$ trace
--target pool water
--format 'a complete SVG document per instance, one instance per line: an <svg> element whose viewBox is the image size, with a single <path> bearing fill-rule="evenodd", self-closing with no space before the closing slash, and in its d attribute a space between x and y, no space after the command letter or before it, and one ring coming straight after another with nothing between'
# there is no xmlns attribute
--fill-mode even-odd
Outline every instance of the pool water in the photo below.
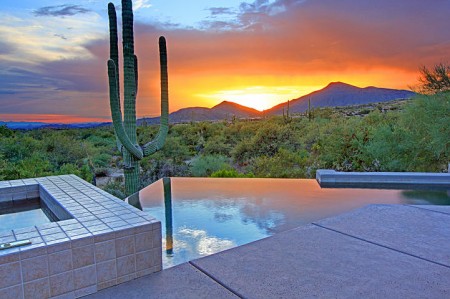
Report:
<svg viewBox="0 0 450 299"><path fill-rule="evenodd" d="M51 221L42 208L39 199L29 199L10 203L4 203L0 204L0 231L16 229L23 228L46 223L50 223Z"/></svg>
<svg viewBox="0 0 450 299"><path fill-rule="evenodd" d="M145 188L138 193L129 197L127 201L160 220L162 224L163 246L163 268L168 268L198 258L257 240L321 219L337 215L370 204L431 204L450 205L450 192L446 190L400 190L332 188L321 188L316 180L294 179L264 179L254 178L242 179L226 178L168 178L158 181Z"/></svg>

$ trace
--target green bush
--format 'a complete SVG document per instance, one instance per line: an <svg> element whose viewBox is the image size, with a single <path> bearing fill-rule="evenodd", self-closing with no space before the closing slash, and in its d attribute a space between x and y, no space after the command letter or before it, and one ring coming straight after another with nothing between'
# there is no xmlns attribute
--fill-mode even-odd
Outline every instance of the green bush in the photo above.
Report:
<svg viewBox="0 0 450 299"><path fill-rule="evenodd" d="M250 167L253 173L258 177L292 178L300 178L306 176L306 164L308 156L308 153L305 151L295 153L288 150L281 148L275 155L271 156L263 156L257 157Z"/></svg>
<svg viewBox="0 0 450 299"><path fill-rule="evenodd" d="M213 172L211 175L211 177L220 178L253 178L255 177L253 173L244 173L246 174L240 173L234 169L223 169Z"/></svg>
<svg viewBox="0 0 450 299"><path fill-rule="evenodd" d="M205 156L201 156L194 158L190 164L190 170L193 176L198 177L208 177L213 173L220 170L227 169L231 169L231 167L228 163L228 158L224 156L219 156L207 155Z"/></svg>

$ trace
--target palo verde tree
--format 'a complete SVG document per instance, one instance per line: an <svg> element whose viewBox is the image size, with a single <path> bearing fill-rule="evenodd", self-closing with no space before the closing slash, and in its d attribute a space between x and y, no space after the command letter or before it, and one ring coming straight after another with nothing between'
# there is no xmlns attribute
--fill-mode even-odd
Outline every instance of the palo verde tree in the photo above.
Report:
<svg viewBox="0 0 450 299"><path fill-rule="evenodd" d="M420 72L418 92L425 94L435 94L441 92L450 91L450 66L443 63L440 63L435 65L432 69L428 69L428 68L424 66L420 68Z"/></svg>
<svg viewBox="0 0 450 299"><path fill-rule="evenodd" d="M137 57L134 52L134 42L132 0L122 0L122 16L123 30L122 34L123 42L124 101L123 118L120 101L119 64L117 22L116 11L113 4L109 3L108 7L110 36L110 58L108 62L110 105L113 123L119 149L122 153L124 162L125 188L126 195L130 195L138 191L139 187L139 174L140 168L139 161L144 157L152 154L161 149L165 141L168 131L168 82L166 42L164 37L159 38L161 84L161 118L159 132L153 140L141 147L137 142L136 123L136 99L138 91L138 64Z"/></svg>

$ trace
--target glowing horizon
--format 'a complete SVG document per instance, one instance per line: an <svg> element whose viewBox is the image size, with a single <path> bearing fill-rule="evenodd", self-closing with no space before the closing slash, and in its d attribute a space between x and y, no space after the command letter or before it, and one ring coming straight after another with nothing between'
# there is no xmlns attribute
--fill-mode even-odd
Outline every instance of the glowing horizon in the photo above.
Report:
<svg viewBox="0 0 450 299"><path fill-rule="evenodd" d="M379 0L376 5L370 0L336 2L332 0L216 0L212 6L200 1L155 0L134 0L135 26L135 49L139 64L139 90L136 107L138 117L154 117L160 115L159 88L159 67L157 42L160 35L166 36L168 47L170 113L188 107L212 107L225 100L259 110L264 110L322 88L332 82L339 81L360 87L374 86L386 88L405 89L416 84L419 67L450 61L450 19L446 14L450 9L450 1L441 1L432 5L421 0ZM106 63L109 56L109 37L106 4L98 1L76 0L71 4L56 5L50 0L35 1L24 0L5 3L0 9L0 120L47 121L65 123L71 121L110 120Z"/></svg>

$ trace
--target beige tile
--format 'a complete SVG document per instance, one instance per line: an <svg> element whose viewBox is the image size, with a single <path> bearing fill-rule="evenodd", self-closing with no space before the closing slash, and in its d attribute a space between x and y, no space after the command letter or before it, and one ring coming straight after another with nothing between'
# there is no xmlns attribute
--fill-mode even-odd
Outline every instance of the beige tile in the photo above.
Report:
<svg viewBox="0 0 450 299"><path fill-rule="evenodd" d="M95 243L106 242L104 241L113 240L115 237L115 233L113 232L106 232L108 233L103 233L96 235L94 239Z"/></svg>
<svg viewBox="0 0 450 299"><path fill-rule="evenodd" d="M97 285L93 285L85 288L80 289L76 289L74 292L75 298L78 298L86 296L97 292Z"/></svg>
<svg viewBox="0 0 450 299"><path fill-rule="evenodd" d="M117 284L117 279L113 279L105 282L99 283L98 282L97 289L100 290L113 286Z"/></svg>
<svg viewBox="0 0 450 299"><path fill-rule="evenodd" d="M153 267L152 267L151 271L152 269L152 273L153 273L157 272L162 271L162 263L160 264Z"/></svg>
<svg viewBox="0 0 450 299"><path fill-rule="evenodd" d="M152 273L153 273L155 272L151 270L153 269L147 269L145 270L137 271L136 274L136 278L137 278L148 275Z"/></svg>
<svg viewBox="0 0 450 299"><path fill-rule="evenodd" d="M92 244L87 246L75 248L72 249L73 261L73 265L74 269L80 268L86 266L94 264L94 245Z"/></svg>
<svg viewBox="0 0 450 299"><path fill-rule="evenodd" d="M49 298L50 296L50 292L49 281L48 277L41 279L32 281L24 284L24 298L26 299L30 298L31 299L40 299Z"/></svg>
<svg viewBox="0 0 450 299"><path fill-rule="evenodd" d="M76 297L75 298L75 294L72 290L71 292L66 293L56 296L50 298L52 299L75 299Z"/></svg>
<svg viewBox="0 0 450 299"><path fill-rule="evenodd" d="M96 243L95 246L95 258L97 263L100 262L108 260L115 259L116 257L115 240L104 241L106 242Z"/></svg>
<svg viewBox="0 0 450 299"><path fill-rule="evenodd" d="M97 280L96 267L95 265L92 265L85 267L74 270L74 288L76 289L80 289L97 284Z"/></svg>
<svg viewBox="0 0 450 299"><path fill-rule="evenodd" d="M9 253L3 254L4 252L4 250L0 256L0 265L5 264L6 264L19 261L20 259L20 253L21 252L17 251L13 253Z"/></svg>
<svg viewBox="0 0 450 299"><path fill-rule="evenodd" d="M159 248L155 248L151 250L153 251L152 259L152 266L162 265L162 250Z"/></svg>
<svg viewBox="0 0 450 299"><path fill-rule="evenodd" d="M102 283L112 280L117 278L117 270L116 261L115 259L113 260L107 261L99 263L96 264L97 274L97 280L99 284Z"/></svg>
<svg viewBox="0 0 450 299"><path fill-rule="evenodd" d="M22 273L24 282L26 282L46 277L49 275L48 266L48 259L47 255L42 255L44 256L33 257L35 258L26 259L21 261Z"/></svg>
<svg viewBox="0 0 450 299"><path fill-rule="evenodd" d="M142 233L148 231L152 231L153 227L153 224L149 223L147 224L138 226L135 228L135 232L138 233Z"/></svg>
<svg viewBox="0 0 450 299"><path fill-rule="evenodd" d="M20 257L22 260L47 254L47 248L45 245L45 243L37 245L35 244L30 245L30 247L29 248L23 247L25 248L21 248Z"/></svg>
<svg viewBox="0 0 450 299"><path fill-rule="evenodd" d="M136 273L132 273L134 274L131 274L119 277L118 279L117 277L117 284L119 284L132 280L136 278Z"/></svg>
<svg viewBox="0 0 450 299"><path fill-rule="evenodd" d="M147 251L141 252L136 254L136 270L139 271L147 269L150 269L153 265L152 266L153 254L153 250L149 250Z"/></svg>
<svg viewBox="0 0 450 299"><path fill-rule="evenodd" d="M134 254L135 252L135 242L134 237L132 234L131 236L123 237L115 240L116 250L116 256L119 257L127 255Z"/></svg>
<svg viewBox="0 0 450 299"><path fill-rule="evenodd" d="M153 227L153 231L159 231L160 234L161 232L161 222L159 221L152 223Z"/></svg>
<svg viewBox="0 0 450 299"><path fill-rule="evenodd" d="M117 258L117 275L118 277L128 275L135 272L136 270L136 265L135 256L134 254L132 255L125 256L123 257Z"/></svg>
<svg viewBox="0 0 450 299"><path fill-rule="evenodd" d="M47 246L47 250L48 254L49 254L62 251L65 250L67 250L71 248L71 243L70 241L62 242L57 241L54 245Z"/></svg>
<svg viewBox="0 0 450 299"><path fill-rule="evenodd" d="M72 246L72 248L74 248L86 246L94 243L94 238L91 233L87 233L89 232L72 237L70 237Z"/></svg>
<svg viewBox="0 0 450 299"><path fill-rule="evenodd" d="M65 251L58 252L51 254L48 255L49 267L49 274L52 275L72 270L73 266L72 265L72 250L63 250Z"/></svg>
<svg viewBox="0 0 450 299"><path fill-rule="evenodd" d="M153 248L162 247L162 240L161 233L162 232L153 230L153 243L152 241Z"/></svg>
<svg viewBox="0 0 450 299"><path fill-rule="evenodd" d="M6 288L0 288L0 298L11 299L9 298L19 299L23 298L23 289L21 284L12 287Z"/></svg>
<svg viewBox="0 0 450 299"><path fill-rule="evenodd" d="M124 228L120 228L116 230L115 231L115 237L117 238L121 238L129 236L134 234L134 229L129 227L122 227ZM126 225L126 223L127 222L123 221L124 225Z"/></svg>
<svg viewBox="0 0 450 299"><path fill-rule="evenodd" d="M146 232L138 234L135 235L135 240L136 252L140 252L152 249L153 245L153 235L152 231L147 231L149 232Z"/></svg>
<svg viewBox="0 0 450 299"><path fill-rule="evenodd" d="M73 271L69 271L67 272L62 273L52 276L50 276L50 292L51 296L56 296L68 293L74 290L74 286Z"/></svg>

